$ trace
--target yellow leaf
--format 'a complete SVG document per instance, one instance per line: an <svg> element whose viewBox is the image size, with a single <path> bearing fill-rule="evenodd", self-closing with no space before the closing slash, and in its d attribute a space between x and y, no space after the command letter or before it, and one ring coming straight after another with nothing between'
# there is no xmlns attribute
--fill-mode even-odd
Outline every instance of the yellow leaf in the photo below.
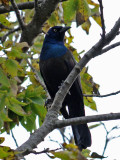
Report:
<svg viewBox="0 0 120 160"><path fill-rule="evenodd" d="M82 25L83 30L85 30L88 35L89 33L89 31L91 24L89 20L89 19L84 23Z"/></svg>
<svg viewBox="0 0 120 160"><path fill-rule="evenodd" d="M80 25L87 21L90 15L91 15L91 11L86 0L79 0L78 5L78 7L76 15L76 21L78 27Z"/></svg>
<svg viewBox="0 0 120 160"><path fill-rule="evenodd" d="M5 138L4 137L0 137L0 144L4 142L5 140Z"/></svg>

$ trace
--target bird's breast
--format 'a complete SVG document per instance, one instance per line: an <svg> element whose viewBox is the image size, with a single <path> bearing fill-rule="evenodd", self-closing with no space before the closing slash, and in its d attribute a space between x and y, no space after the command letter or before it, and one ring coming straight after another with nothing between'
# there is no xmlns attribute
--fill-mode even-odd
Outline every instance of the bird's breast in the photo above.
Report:
<svg viewBox="0 0 120 160"><path fill-rule="evenodd" d="M53 58L57 58L62 56L66 53L67 49L63 44L56 44L52 43L54 44L50 43L52 44L49 43L45 45L44 45L41 52L40 57L41 60L47 60Z"/></svg>
<svg viewBox="0 0 120 160"><path fill-rule="evenodd" d="M68 70L65 64L64 59L64 55L60 57L52 58L45 60L40 60L40 68L41 70L45 81L49 87L50 88L56 92L57 91L59 86L61 85L62 81L64 81L66 78L68 74Z"/></svg>

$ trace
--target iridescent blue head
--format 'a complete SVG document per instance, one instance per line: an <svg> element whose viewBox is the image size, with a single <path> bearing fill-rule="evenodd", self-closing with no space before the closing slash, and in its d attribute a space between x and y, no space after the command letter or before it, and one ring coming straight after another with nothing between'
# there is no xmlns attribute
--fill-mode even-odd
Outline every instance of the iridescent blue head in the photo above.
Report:
<svg viewBox="0 0 120 160"><path fill-rule="evenodd" d="M45 40L46 41L52 40L53 41L59 41L63 42L64 40L65 32L72 27L65 27L59 26L55 26L51 28L50 28L46 35Z"/></svg>

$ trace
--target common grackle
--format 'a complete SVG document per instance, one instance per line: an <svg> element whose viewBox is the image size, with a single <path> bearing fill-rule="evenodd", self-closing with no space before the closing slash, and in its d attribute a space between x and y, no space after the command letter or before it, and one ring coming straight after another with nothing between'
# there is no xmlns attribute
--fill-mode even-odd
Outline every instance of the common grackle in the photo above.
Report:
<svg viewBox="0 0 120 160"><path fill-rule="evenodd" d="M55 95L59 88L62 82L66 79L68 75L76 64L76 62L71 52L65 47L64 43L64 39L65 33L70 27L55 26L51 28L50 28L45 37L45 38L40 56L40 63L39 61L40 67L40 71L45 83L49 93L52 99L54 99ZM85 116L83 97L80 81L80 75L75 81L72 86L69 92L66 96L62 105L61 112L65 119L77 117L84 116ZM80 150L84 149L90 146L91 146L91 135L89 130L87 124L81 124L79 125L73 125L72 128L75 140L76 145L78 146ZM66 106L68 106L68 110L67 111Z"/></svg>

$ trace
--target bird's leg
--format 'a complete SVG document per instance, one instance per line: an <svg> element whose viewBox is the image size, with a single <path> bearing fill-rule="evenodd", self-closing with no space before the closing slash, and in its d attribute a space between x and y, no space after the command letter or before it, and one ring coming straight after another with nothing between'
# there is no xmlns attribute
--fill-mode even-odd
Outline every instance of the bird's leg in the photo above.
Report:
<svg viewBox="0 0 120 160"><path fill-rule="evenodd" d="M53 102L53 99L51 98L52 99L48 98L45 102L45 103L44 107L48 110L49 110Z"/></svg>
<svg viewBox="0 0 120 160"><path fill-rule="evenodd" d="M64 82L64 81L63 79L61 83L59 87L58 85L58 89L60 89Z"/></svg>

